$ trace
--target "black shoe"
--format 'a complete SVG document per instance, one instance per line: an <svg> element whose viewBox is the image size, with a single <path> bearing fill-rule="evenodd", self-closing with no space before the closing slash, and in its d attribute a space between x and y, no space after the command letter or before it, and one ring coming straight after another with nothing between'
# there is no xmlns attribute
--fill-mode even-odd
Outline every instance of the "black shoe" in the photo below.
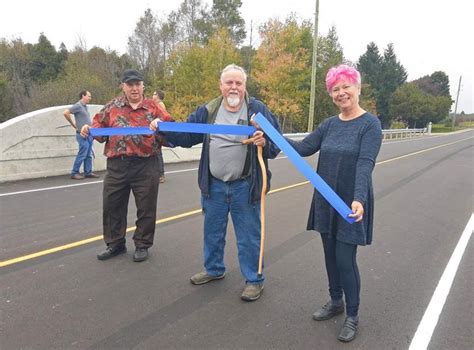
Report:
<svg viewBox="0 0 474 350"><path fill-rule="evenodd" d="M91 174L87 174L83 177L88 178L100 178L100 176L94 173L89 173Z"/></svg>
<svg viewBox="0 0 474 350"><path fill-rule="evenodd" d="M120 246L112 247L108 247L102 252L97 255L98 260L106 260L121 254L125 253L127 250L125 245L118 245Z"/></svg>
<svg viewBox="0 0 474 350"><path fill-rule="evenodd" d="M340 332L338 336L338 340L344 342L349 342L353 340L356 336L358 328L358 318L356 317L347 317Z"/></svg>
<svg viewBox="0 0 474 350"><path fill-rule="evenodd" d="M320 321L327 320L335 316L344 312L344 303L342 303L342 301L340 305L334 305L331 300L320 309L318 309L313 315L313 319L317 321Z"/></svg>
<svg viewBox="0 0 474 350"><path fill-rule="evenodd" d="M148 248L136 248L135 252L133 256L133 261L136 262L141 262L147 260L148 256Z"/></svg>

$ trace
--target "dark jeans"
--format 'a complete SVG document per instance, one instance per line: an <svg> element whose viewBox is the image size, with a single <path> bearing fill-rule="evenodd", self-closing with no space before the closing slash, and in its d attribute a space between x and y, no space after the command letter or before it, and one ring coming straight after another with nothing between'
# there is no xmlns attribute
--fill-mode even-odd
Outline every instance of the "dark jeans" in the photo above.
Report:
<svg viewBox="0 0 474 350"><path fill-rule="evenodd" d="M104 240L107 245L114 247L121 244L125 244L125 236L127 225L128 204L131 190L135 198L137 213L136 228L133 237L136 248L147 248L152 246L154 237L156 217L157 200L159 184L159 173L158 158L153 156L148 158L130 157L107 158L107 172L104 179L103 198L103 230Z"/></svg>
<svg viewBox="0 0 474 350"><path fill-rule="evenodd" d="M332 300L337 301L341 301L344 293L346 302L346 310L347 316L357 316L360 302L360 277L356 259L357 249L357 245L349 244L338 241L332 236L330 237L326 234L321 234L324 248L326 269L329 283L329 292Z"/></svg>

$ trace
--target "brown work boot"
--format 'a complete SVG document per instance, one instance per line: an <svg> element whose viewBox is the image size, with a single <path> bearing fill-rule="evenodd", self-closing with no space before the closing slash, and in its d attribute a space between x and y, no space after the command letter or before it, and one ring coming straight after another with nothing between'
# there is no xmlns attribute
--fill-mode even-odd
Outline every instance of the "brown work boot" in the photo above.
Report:
<svg viewBox="0 0 474 350"><path fill-rule="evenodd" d="M264 288L264 284L262 283L258 283L256 284L247 284L242 293L241 298L242 300L247 301L254 301L260 298Z"/></svg>
<svg viewBox="0 0 474 350"><path fill-rule="evenodd" d="M202 272L197 273L190 278L190 282L195 285L199 285L207 283L211 281L216 280L222 279L225 277L225 273L221 275L215 276L209 275L206 271L202 271Z"/></svg>

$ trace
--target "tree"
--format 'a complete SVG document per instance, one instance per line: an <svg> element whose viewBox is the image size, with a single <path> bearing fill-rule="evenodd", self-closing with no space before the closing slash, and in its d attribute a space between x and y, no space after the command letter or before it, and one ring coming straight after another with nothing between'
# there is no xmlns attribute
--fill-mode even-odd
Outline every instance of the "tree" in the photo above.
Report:
<svg viewBox="0 0 474 350"><path fill-rule="evenodd" d="M447 74L441 71L435 71L431 76L431 78L433 82L437 88L438 96L446 96L451 97L450 95L450 91L449 78Z"/></svg>
<svg viewBox="0 0 474 350"><path fill-rule="evenodd" d="M38 40L38 43L30 46L30 54L31 58L30 63L30 71L29 76L33 81L42 83L48 81L53 80L58 76L61 71L63 60L63 54L57 52L55 48L43 33L41 33Z"/></svg>
<svg viewBox="0 0 474 350"><path fill-rule="evenodd" d="M298 23L294 16L289 16L284 24L276 19L270 20L261 27L260 32L262 42L256 53L252 73L252 77L256 83L257 89L261 98L275 114L279 116L281 126L284 131L295 129L304 130L307 118L307 103L309 99L310 87L311 62L310 49L312 40L311 35L311 26L308 22Z"/></svg>
<svg viewBox="0 0 474 350"><path fill-rule="evenodd" d="M127 56L118 56L115 51L106 51L102 48L94 47L88 51L77 50L69 53L68 59L64 67L64 71L56 80L47 82L42 84L35 83L31 89L31 97L26 101L26 106L29 111L57 105L67 105L77 101L77 95L80 90L87 89L92 93L93 98L92 103L97 104L104 104L119 93L119 87L120 75L125 68L130 66L130 62Z"/></svg>
<svg viewBox="0 0 474 350"><path fill-rule="evenodd" d="M182 43L186 42L188 46L195 44L204 45L207 41L212 33L212 26L210 22L210 14L206 4L203 4L201 0L183 0L177 11L173 11L169 16L168 23L175 22L176 32Z"/></svg>
<svg viewBox="0 0 474 350"><path fill-rule="evenodd" d="M231 63L241 64L241 58L229 34L226 30L222 29L214 34L210 39L207 45L202 47L196 43L189 47L188 45L181 45L172 53L168 63L170 71L170 76L166 79L164 88L167 92L167 106L171 114L179 119L184 118L198 106L220 95L219 86L220 73L224 67ZM155 86L159 83L155 81Z"/></svg>
<svg viewBox="0 0 474 350"><path fill-rule="evenodd" d="M329 29L327 36L319 36L317 53L318 52L316 76L315 107L315 126L317 125L327 118L338 113L338 109L333 103L327 92L325 82L326 75L329 69L344 62L344 58L342 46L340 45L335 25Z"/></svg>
<svg viewBox="0 0 474 350"><path fill-rule="evenodd" d="M392 95L400 85L406 82L407 77L407 73L405 69L398 61L395 54L393 44L390 43L384 53L381 65L381 75L380 77L381 83L379 87L377 99L377 108L382 125L386 126L390 124L390 122L393 117L389 112L389 105Z"/></svg>
<svg viewBox="0 0 474 350"><path fill-rule="evenodd" d="M12 97L8 86L8 82L2 74L0 74L0 122L3 122L13 117L13 95Z"/></svg>
<svg viewBox="0 0 474 350"><path fill-rule="evenodd" d="M211 10L212 22L214 26L214 30L219 30L219 28L225 28L229 31L230 35L236 45L240 44L245 39L246 35L245 26L245 22L241 15L239 10L242 5L242 0L213 0L213 5Z"/></svg>
<svg viewBox="0 0 474 350"><path fill-rule="evenodd" d="M405 121L410 128L419 127L425 127L430 121L434 123L441 121L448 116L449 111L451 104L451 99L447 96L434 96L426 93L422 90L414 83L405 83L398 88L393 94L389 109L391 115L396 119Z"/></svg>
<svg viewBox="0 0 474 350"><path fill-rule="evenodd" d="M384 51L383 57L379 55L378 47L372 41L367 47L367 51L359 59L357 66L361 74L363 83L368 83L372 89L372 95L376 102L376 109L383 126L385 128L389 127L391 119L395 116L389 114L389 106L391 97L395 90L406 81L407 75L405 68L399 63L396 57L393 45L390 43Z"/></svg>
<svg viewBox="0 0 474 350"><path fill-rule="evenodd" d="M159 36L159 31L156 18L152 13L151 9L148 8L142 17L138 21L133 35L128 38L128 52L131 58L136 61L138 67L145 76L145 80L153 79L157 76L160 69L158 68L164 63L160 59L160 52L161 52Z"/></svg>
<svg viewBox="0 0 474 350"><path fill-rule="evenodd" d="M178 24L178 17L176 12L173 12L168 15L167 21L161 21L159 27L159 36L161 39L161 52L162 56L161 59L164 63L163 72L163 77L166 73L166 61L169 57L172 51L177 45L180 41Z"/></svg>
<svg viewBox="0 0 474 350"><path fill-rule="evenodd" d="M358 71L361 73L362 82L370 84L374 89L378 89L380 86L380 80L379 75L381 67L382 58L379 52L378 48L374 42L372 42L367 45L367 50L359 59L357 66Z"/></svg>
<svg viewBox="0 0 474 350"><path fill-rule="evenodd" d="M444 72L438 71L429 76L427 75L420 78L412 82L426 93L430 94L434 96L450 96L449 78Z"/></svg>
<svg viewBox="0 0 474 350"><path fill-rule="evenodd" d="M2 78L7 84L4 88L5 94L12 99L12 107L10 117L13 117L27 112L26 101L29 98L31 87L33 83L30 74L30 67L31 59L30 50L31 44L26 44L20 39L16 39L9 41L2 39L0 42L0 74Z"/></svg>

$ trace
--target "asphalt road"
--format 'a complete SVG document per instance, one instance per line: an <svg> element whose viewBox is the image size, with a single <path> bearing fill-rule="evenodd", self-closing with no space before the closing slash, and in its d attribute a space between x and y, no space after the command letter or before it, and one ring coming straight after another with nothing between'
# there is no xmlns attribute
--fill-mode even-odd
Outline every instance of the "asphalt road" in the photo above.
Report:
<svg viewBox="0 0 474 350"><path fill-rule="evenodd" d="M384 143L374 173L376 210L373 245L357 250L362 282L359 335L351 344L340 344L336 338L344 316L325 322L314 322L311 317L315 309L327 301L327 286L320 235L305 230L312 188L284 157L271 161L273 193L267 197L266 281L264 294L260 300L248 304L239 299L244 283L238 266L233 228L229 227L226 252L227 275L225 279L200 286L190 285L188 277L202 269L202 215L192 212L200 209L200 197L197 185L197 163L166 165L167 179L160 187L157 225L154 246L146 263L132 262L133 242L128 240L129 253L105 262L98 261L95 255L105 247L101 239L101 181L72 182L67 176L0 184L0 349L257 349L408 349L448 262L473 212L474 131ZM474 246L471 238L468 243L429 344L429 349L470 349L474 348L473 307ZM132 196L129 211L129 227L134 226L135 210Z"/></svg>

